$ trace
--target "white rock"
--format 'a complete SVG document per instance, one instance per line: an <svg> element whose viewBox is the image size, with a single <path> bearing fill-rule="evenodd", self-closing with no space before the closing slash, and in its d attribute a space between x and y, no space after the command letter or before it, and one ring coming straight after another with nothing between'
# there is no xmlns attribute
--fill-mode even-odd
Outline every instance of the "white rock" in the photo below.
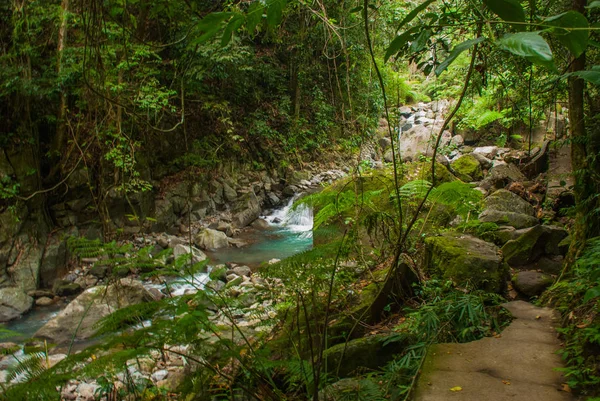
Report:
<svg viewBox="0 0 600 401"><path fill-rule="evenodd" d="M168 370L164 369L154 372L151 376L152 380L155 382L162 380L163 380L167 377L169 373Z"/></svg>

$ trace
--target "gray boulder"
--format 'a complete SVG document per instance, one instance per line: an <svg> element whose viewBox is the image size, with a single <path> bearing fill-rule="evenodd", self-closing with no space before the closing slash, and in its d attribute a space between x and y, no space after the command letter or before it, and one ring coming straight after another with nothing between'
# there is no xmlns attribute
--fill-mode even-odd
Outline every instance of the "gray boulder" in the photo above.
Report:
<svg viewBox="0 0 600 401"><path fill-rule="evenodd" d="M192 246L192 247L181 244L177 244L173 249L173 257L177 258L185 254L192 254L192 263L198 263L203 261L207 259L207 256L203 252L196 248Z"/></svg>
<svg viewBox="0 0 600 401"><path fill-rule="evenodd" d="M419 155L432 156L436 138L439 131L439 127L433 126L416 125L403 133L400 138L400 153L403 160L408 161L412 161L417 160ZM444 131L442 135L440 146L445 146L449 144L452 137L452 134L448 131Z"/></svg>
<svg viewBox="0 0 600 401"><path fill-rule="evenodd" d="M536 261L543 255L559 255L559 249L558 244L568 235L566 231L560 227L554 226L537 225L537 226L524 230L518 230L523 233L517 239L506 242L502 248L502 252L507 263L512 266L522 266L527 265Z"/></svg>
<svg viewBox="0 0 600 401"><path fill-rule="evenodd" d="M523 271L516 274L512 280L514 288L519 292L529 297L538 296L553 283L554 279L549 275L535 271Z"/></svg>
<svg viewBox="0 0 600 401"><path fill-rule="evenodd" d="M20 288L12 287L0 288L0 322L6 322L17 318L31 309L33 302L33 298L23 292Z"/></svg>
<svg viewBox="0 0 600 401"><path fill-rule="evenodd" d="M89 288L72 301L65 309L36 332L35 337L44 338L59 344L69 341L73 338L80 340L92 337L98 330L96 323L105 317L121 308L154 300L153 296L144 288L141 282L131 279L122 279L117 282L108 286L100 286Z"/></svg>
<svg viewBox="0 0 600 401"><path fill-rule="evenodd" d="M479 216L480 222L490 222L502 225L506 225L514 227L518 229L531 227L539 223L538 219L534 215L534 209L529 203L517 195L509 191L501 189L495 192L484 200L484 209Z"/></svg>
<svg viewBox="0 0 600 401"><path fill-rule="evenodd" d="M491 168L484 180L480 182L480 186L488 190L501 189L506 187L514 182L522 182L526 180L526 178L521 172L517 166L513 164L497 164Z"/></svg>
<svg viewBox="0 0 600 401"><path fill-rule="evenodd" d="M229 247L228 236L223 232L219 231L208 228L206 228L199 233L194 239L195 245L204 250L209 249L217 249Z"/></svg>
<svg viewBox="0 0 600 401"><path fill-rule="evenodd" d="M261 212L260 202L254 192L249 192L243 196L234 209L233 224L236 228L242 228L247 226L259 217Z"/></svg>

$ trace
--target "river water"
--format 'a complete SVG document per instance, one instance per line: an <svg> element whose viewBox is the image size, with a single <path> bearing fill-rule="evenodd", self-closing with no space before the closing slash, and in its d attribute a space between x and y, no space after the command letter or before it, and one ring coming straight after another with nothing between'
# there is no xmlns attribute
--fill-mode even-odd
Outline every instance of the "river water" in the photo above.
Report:
<svg viewBox="0 0 600 401"><path fill-rule="evenodd" d="M269 224L269 228L265 230L251 230L241 238L250 241L250 245L240 248L231 247L207 253L212 265L223 263L233 263L255 267L272 259L282 259L312 248L313 241L312 237L313 217L312 208L302 203L294 209L293 205L297 197L290 199L284 207L277 209L263 217ZM21 342L31 338L38 329L55 316L67 305L57 304L47 307L37 307L24 316L0 326L20 334L16 336L3 336L0 331L0 342L5 341ZM208 280L208 273L199 273L193 276L179 278L169 282L169 289L172 296L182 295L189 292L194 292L202 288ZM164 285L148 283L144 286L164 289Z"/></svg>

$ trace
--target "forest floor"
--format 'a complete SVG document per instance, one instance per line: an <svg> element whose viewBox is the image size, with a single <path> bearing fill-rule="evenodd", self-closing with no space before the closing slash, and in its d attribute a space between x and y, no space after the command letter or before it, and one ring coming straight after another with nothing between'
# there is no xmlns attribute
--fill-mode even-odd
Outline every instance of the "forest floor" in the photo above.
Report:
<svg viewBox="0 0 600 401"><path fill-rule="evenodd" d="M431 347L422 367L422 372L418 381L414 399L418 401L437 401L450 400L473 401L502 401L509 400L546 401L566 401L575 399L565 386L563 376L555 369L563 366L560 357L557 353L561 345L557 337L555 329L557 314L553 309L536 307L523 301L513 301L503 305L515 318L503 332L495 337L487 337L475 342L459 344L453 343L435 345Z"/></svg>

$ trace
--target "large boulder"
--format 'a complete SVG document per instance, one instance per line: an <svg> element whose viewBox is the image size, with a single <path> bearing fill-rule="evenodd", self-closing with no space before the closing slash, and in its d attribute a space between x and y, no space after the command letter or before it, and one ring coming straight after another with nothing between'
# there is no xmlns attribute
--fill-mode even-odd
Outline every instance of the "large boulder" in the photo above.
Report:
<svg viewBox="0 0 600 401"><path fill-rule="evenodd" d="M211 249L217 249L229 247L229 243L227 235L224 232L206 228L199 233L194 239L195 245L204 250Z"/></svg>
<svg viewBox="0 0 600 401"><path fill-rule="evenodd" d="M425 243L425 269L431 273L453 281L460 286L470 286L492 292L501 292L504 288L508 271L508 267L503 261L498 248L495 245L469 235L461 235L457 233L448 233L441 236L426 238Z"/></svg>
<svg viewBox="0 0 600 401"><path fill-rule="evenodd" d="M526 178L515 164L510 163L508 164L503 164L497 165L491 168L484 180L479 183L481 187L487 190L503 189L514 182L522 182L526 180Z"/></svg>
<svg viewBox="0 0 600 401"><path fill-rule="evenodd" d="M529 297L538 296L553 283L554 279L550 276L546 274L535 271L523 271L518 273L514 276L512 281L515 289L519 292Z"/></svg>
<svg viewBox="0 0 600 401"><path fill-rule="evenodd" d="M507 190L501 189L488 196L484 201L485 209L490 209L494 210L519 213L531 216L535 215L533 206L516 194Z"/></svg>
<svg viewBox="0 0 600 401"><path fill-rule="evenodd" d="M206 260L207 256L200 250L192 246L188 246L181 244L176 244L173 249L173 256L176 258L186 254L191 254L191 259L192 263L198 263Z"/></svg>
<svg viewBox="0 0 600 401"><path fill-rule="evenodd" d="M435 144L439 130L439 126L432 126L416 125L401 134L400 141L400 154L403 161L413 161L417 160L419 155L432 156ZM452 134L448 131L444 131L441 138L440 146L445 146L449 144L452 137Z"/></svg>
<svg viewBox="0 0 600 401"><path fill-rule="evenodd" d="M113 284L93 287L86 290L76 298L61 312L36 332L35 337L47 339L55 343L64 343L72 339L81 340L92 337L98 331L97 322L112 313L124 307L154 300L153 296L146 290L140 281L129 279L122 279Z"/></svg>
<svg viewBox="0 0 600 401"><path fill-rule="evenodd" d="M504 189L500 189L489 196L484 200L484 210L479 216L480 222L490 222L502 225L506 225L514 227L518 229L530 227L539 223L538 219L534 216L534 209L529 203L517 195Z"/></svg>
<svg viewBox="0 0 600 401"><path fill-rule="evenodd" d="M558 244L569 235L563 228L555 226L538 225L529 229L521 230L521 234L517 239L506 242L502 248L502 252L505 259L510 266L522 266L527 265L536 261L543 255L557 255L560 253Z"/></svg>
<svg viewBox="0 0 600 401"><path fill-rule="evenodd" d="M462 156L451 163L451 168L454 173L457 177L463 181L467 182L476 181L482 179L483 177L482 169L479 161L473 155L468 154Z"/></svg>
<svg viewBox="0 0 600 401"><path fill-rule="evenodd" d="M326 368L329 373L341 377L345 377L350 375L360 369L376 370L393 360L394 355L403 351L407 345L405 341L401 341L399 336L393 339L389 334L378 334L376 335L360 338L336 345L326 350L323 355L327 362Z"/></svg>
<svg viewBox="0 0 600 401"><path fill-rule="evenodd" d="M233 223L236 228L242 228L247 226L259 217L261 212L260 202L254 192L251 191L246 194L245 193L237 203L234 209Z"/></svg>
<svg viewBox="0 0 600 401"><path fill-rule="evenodd" d="M33 298L22 291L22 289L14 287L0 288L0 322L6 322L17 318L26 312L30 310L33 304Z"/></svg>

